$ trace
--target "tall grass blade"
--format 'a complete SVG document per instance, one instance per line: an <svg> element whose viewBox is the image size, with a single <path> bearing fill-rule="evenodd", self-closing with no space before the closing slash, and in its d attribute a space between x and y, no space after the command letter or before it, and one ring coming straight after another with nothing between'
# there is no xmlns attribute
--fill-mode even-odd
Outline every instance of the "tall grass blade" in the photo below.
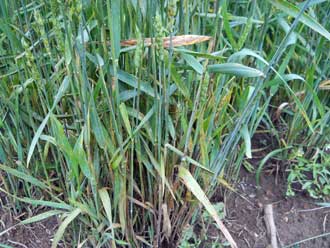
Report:
<svg viewBox="0 0 330 248"><path fill-rule="evenodd" d="M60 87L59 88L57 93L54 98L54 102L52 107L49 112L43 120L39 127L38 128L34 136L29 149L27 159L27 166L29 166L30 161L32 157L35 147L49 119L52 112L61 99L65 93L69 86L70 81L68 76L66 76L63 81Z"/></svg>
<svg viewBox="0 0 330 248"><path fill-rule="evenodd" d="M316 20L312 17L305 13L303 13L301 17L299 19L302 23L309 27L316 32L317 32L323 36L328 40L330 41L330 33ZM287 14L292 16L296 18L299 14L301 10L301 9L289 2L284 0L267 0L267 1Z"/></svg>
<svg viewBox="0 0 330 248"><path fill-rule="evenodd" d="M25 225L41 221L42 220L46 219L55 215L59 215L63 213L63 211L57 210L51 210L46 212L45 212L32 217L24 220L20 222L20 223Z"/></svg>
<svg viewBox="0 0 330 248"><path fill-rule="evenodd" d="M48 187L46 184L32 176L23 172L17 170L9 167L5 165L1 164L0 165L0 169L11 175L12 175L32 184L42 189L47 189Z"/></svg>

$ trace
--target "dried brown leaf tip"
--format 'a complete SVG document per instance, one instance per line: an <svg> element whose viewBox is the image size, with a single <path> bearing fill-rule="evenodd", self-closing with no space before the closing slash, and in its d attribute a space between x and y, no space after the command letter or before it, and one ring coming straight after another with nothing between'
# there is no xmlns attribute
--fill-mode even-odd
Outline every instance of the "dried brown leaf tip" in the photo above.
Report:
<svg viewBox="0 0 330 248"><path fill-rule="evenodd" d="M194 35L182 35L180 36L173 36L172 39L172 46L174 47L191 45L196 44L210 40L213 37L208 36ZM133 46L137 44L137 40L136 39L133 39L129 40L121 41L121 45L124 46ZM170 47L170 37L164 37L163 40L163 45L166 49ZM144 41L144 46L150 46L152 43L152 39L155 39L153 38L145 38Z"/></svg>
<svg viewBox="0 0 330 248"><path fill-rule="evenodd" d="M320 83L319 88L321 90L330 90L330 80L328 79L329 80L325 80Z"/></svg>

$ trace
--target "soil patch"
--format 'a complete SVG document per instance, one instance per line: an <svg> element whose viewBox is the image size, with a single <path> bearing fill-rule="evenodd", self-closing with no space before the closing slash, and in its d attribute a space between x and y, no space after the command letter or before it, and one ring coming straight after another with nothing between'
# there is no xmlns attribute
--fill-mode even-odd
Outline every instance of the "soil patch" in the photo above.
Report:
<svg viewBox="0 0 330 248"><path fill-rule="evenodd" d="M51 217L45 220L31 224L27 225L17 225L20 221L25 219L32 215L26 212L22 212L17 210L13 212L13 207L8 202L4 194L0 193L0 245L7 245L8 247L31 248L50 248L51 246L52 239L56 230L58 227L58 222L56 217ZM36 211L33 215L39 214L47 210L46 209ZM13 214L17 211L17 215ZM1 182L0 185L1 188Z"/></svg>
<svg viewBox="0 0 330 248"><path fill-rule="evenodd" d="M262 248L269 247L269 240L264 219L264 204L273 204L275 225L276 225L280 247L285 247L296 242L330 232L330 219L329 221L330 208L322 208L305 195L299 195L289 198L285 197L286 190L285 177L277 176L270 172L264 172L261 177L260 189L256 185L255 175L247 172L242 169L239 183L236 188L239 190L239 194L231 194L228 198L226 204L226 224L240 248ZM306 248L321 248L330 247L330 235L307 241L293 247Z"/></svg>
<svg viewBox="0 0 330 248"><path fill-rule="evenodd" d="M289 166L285 161L269 160L260 176L260 186L256 186L256 172L261 160L278 145L267 135L259 133L252 138L252 146L254 150L253 159L248 161L250 170L255 172L249 172L243 165L239 173L238 182L234 187L237 192L233 192L222 194L221 187L211 200L214 203L221 202L225 202L225 217L223 221L237 243L239 248L271 248L264 217L264 206L271 203L273 207L275 225L277 230L277 234L279 247L306 248L330 248L330 208L321 207L315 203L322 201L316 201L303 192L299 192L293 197L286 197L287 183L287 174L286 170ZM216 247L217 240L224 240L218 229L213 225L206 230L207 241L203 243L200 247L205 248L212 247ZM307 240L299 244L291 246L293 244L303 240ZM205 240L203 235L198 236Z"/></svg>

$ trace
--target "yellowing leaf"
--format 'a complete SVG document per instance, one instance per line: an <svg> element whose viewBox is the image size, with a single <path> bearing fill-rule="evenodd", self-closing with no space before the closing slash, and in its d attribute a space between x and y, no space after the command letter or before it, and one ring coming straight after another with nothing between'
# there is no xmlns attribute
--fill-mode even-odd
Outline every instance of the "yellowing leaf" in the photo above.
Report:
<svg viewBox="0 0 330 248"><path fill-rule="evenodd" d="M179 176L187 187L194 195L199 201L199 202L203 204L206 209L218 225L222 233L223 233L227 240L230 244L232 248L237 248L237 245L228 230L225 226L220 219L216 210L209 200L208 198L200 186L187 169L181 166L180 168L179 166Z"/></svg>
<svg viewBox="0 0 330 248"><path fill-rule="evenodd" d="M76 208L71 213L70 212L66 218L59 227L55 235L54 236L53 242L51 248L56 248L59 242L62 238L65 231L65 230L70 223L81 213L81 209L80 208Z"/></svg>
<svg viewBox="0 0 330 248"><path fill-rule="evenodd" d="M319 86L319 89L322 90L330 90L330 80L325 80L321 82Z"/></svg>

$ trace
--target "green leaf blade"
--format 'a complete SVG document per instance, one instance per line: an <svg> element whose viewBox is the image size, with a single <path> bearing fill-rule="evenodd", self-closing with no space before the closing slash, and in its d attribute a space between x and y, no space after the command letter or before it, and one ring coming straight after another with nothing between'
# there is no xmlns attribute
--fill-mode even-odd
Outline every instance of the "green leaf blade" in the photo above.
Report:
<svg viewBox="0 0 330 248"><path fill-rule="evenodd" d="M264 73L257 69L246 66L241 64L235 63L222 63L224 64L219 64L209 65L208 67L208 71L212 73L219 73L232 75L240 77L252 78L255 77L265 77Z"/></svg>
<svg viewBox="0 0 330 248"><path fill-rule="evenodd" d="M303 13L300 18L300 22L301 22L330 41L330 33L316 20L307 14ZM300 9L294 5L284 0L266 0L270 3L287 14L296 18L299 15Z"/></svg>

